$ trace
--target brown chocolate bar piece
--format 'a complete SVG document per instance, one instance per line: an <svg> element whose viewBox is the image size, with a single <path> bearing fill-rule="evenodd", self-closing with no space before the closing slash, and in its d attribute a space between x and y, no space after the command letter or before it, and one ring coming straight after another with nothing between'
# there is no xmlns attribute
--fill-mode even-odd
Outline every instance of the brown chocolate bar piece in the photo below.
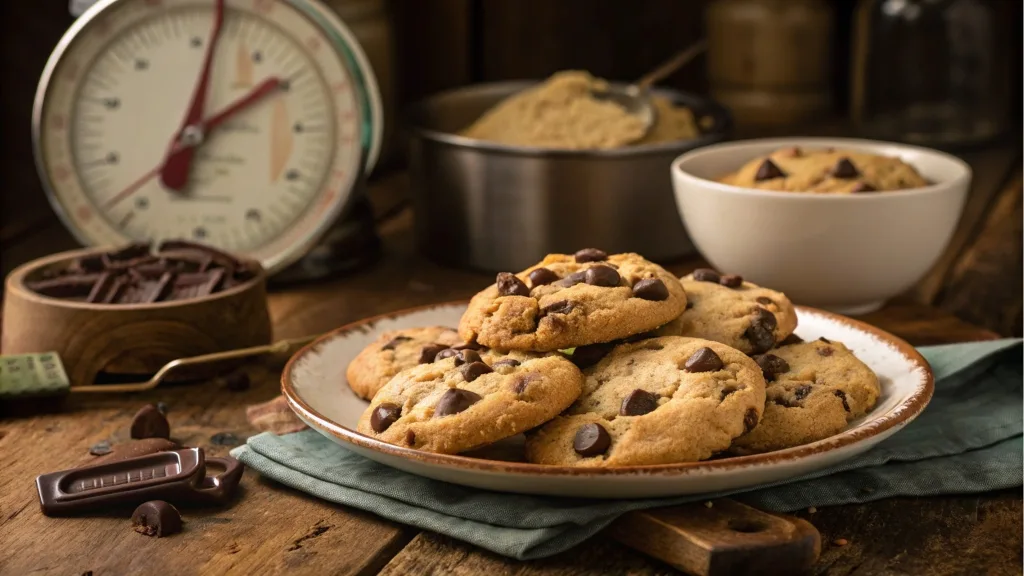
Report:
<svg viewBox="0 0 1024 576"><path fill-rule="evenodd" d="M212 458L207 460L201 448L188 448L179 450L156 453L117 461L100 463L38 476L36 482L42 512L49 517L116 507L132 507L151 500L164 500L179 504L209 504L222 503L230 498L242 474L243 465L232 458ZM207 474L208 465L214 474Z"/></svg>

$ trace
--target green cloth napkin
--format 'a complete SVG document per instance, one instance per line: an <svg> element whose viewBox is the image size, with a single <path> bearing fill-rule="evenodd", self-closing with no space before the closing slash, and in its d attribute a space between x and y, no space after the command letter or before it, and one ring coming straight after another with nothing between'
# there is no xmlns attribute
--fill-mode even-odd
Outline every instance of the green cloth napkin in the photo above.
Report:
<svg viewBox="0 0 1024 576"><path fill-rule="evenodd" d="M766 511L787 512L805 508L866 502L890 497L974 493L1022 485L1022 351L1020 339L920 348L936 375L936 392L929 406L914 422L868 452L805 477L746 490L675 498L631 500L591 500L499 493L440 482L399 471L354 454L312 430L279 436L267 432L248 439L247 444L232 451L234 456L263 475L323 499L372 512L389 519L454 537L503 555L521 559L545 557L566 550L595 534L624 512L728 495Z"/></svg>

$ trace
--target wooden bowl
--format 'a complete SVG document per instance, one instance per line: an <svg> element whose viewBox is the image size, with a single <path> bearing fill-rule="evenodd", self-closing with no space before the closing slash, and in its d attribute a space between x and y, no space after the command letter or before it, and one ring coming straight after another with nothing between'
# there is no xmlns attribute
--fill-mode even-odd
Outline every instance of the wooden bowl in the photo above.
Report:
<svg viewBox="0 0 1024 576"><path fill-rule="evenodd" d="M251 280L217 293L192 299L144 304L99 304L57 299L41 295L27 288L25 281L34 279L48 269L59 268L79 257L108 252L109 248L91 248L54 254L25 264L8 274L5 285L1 350L4 355L56 351L60 356L72 385L92 384L100 372L116 374L151 375L173 359L265 344L271 342L272 330L266 296L266 273L258 264L252 263L257 275Z"/></svg>

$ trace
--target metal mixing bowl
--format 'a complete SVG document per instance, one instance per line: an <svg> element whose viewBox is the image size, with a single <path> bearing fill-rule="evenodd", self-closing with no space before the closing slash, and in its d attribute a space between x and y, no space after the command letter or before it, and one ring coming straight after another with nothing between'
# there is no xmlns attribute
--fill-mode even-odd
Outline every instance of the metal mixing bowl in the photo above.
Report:
<svg viewBox="0 0 1024 576"><path fill-rule="evenodd" d="M457 134L499 101L536 83L532 82L506 82L472 86L442 93L413 106L410 117L411 133L410 166L418 247L425 255L443 264L489 271L519 271L537 262L550 252L570 253L585 247L596 247L611 253L637 252L655 261L669 261L694 252L676 208L669 169L671 162L683 152L724 139L732 125L726 110L706 99L674 91L656 90L678 104L689 106L698 118L711 117L711 127L700 139L628 147L614 150L563 150L505 145L462 137Z"/></svg>

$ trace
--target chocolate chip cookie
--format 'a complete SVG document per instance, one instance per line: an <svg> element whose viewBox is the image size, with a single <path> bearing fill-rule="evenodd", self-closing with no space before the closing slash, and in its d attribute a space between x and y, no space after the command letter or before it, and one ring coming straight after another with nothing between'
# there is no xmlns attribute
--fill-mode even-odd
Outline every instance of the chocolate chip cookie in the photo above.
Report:
<svg viewBox="0 0 1024 576"><path fill-rule="evenodd" d="M433 326L389 331L384 333L373 343L360 352L347 367L346 376L348 384L357 396L369 400L393 377L401 371L419 364L433 362L438 352L452 346L463 344L455 329L441 326Z"/></svg>
<svg viewBox="0 0 1024 576"><path fill-rule="evenodd" d="M566 412L527 436L526 451L528 461L544 464L591 467L660 464L703 460L728 448L734 439L757 425L764 407L765 383L760 367L745 354L723 344L702 339L667 336L620 345L584 373L586 378L582 395Z"/></svg>
<svg viewBox="0 0 1024 576"><path fill-rule="evenodd" d="M914 167L898 158L859 152L830 149L813 150L796 147L788 147L776 151L768 156L755 159L746 164L736 172L722 178L721 182L743 187L795 192L849 194L901 190L926 186L930 183L922 177Z"/></svg>
<svg viewBox="0 0 1024 576"><path fill-rule="evenodd" d="M680 315L686 304L686 295L679 281L661 267L633 253L610 255L595 249L584 249L573 255L551 254L543 262L518 274L500 273L493 285L474 296L459 325L459 333L464 340L503 350L550 351L615 340L656 328Z"/></svg>
<svg viewBox="0 0 1024 576"><path fill-rule="evenodd" d="M822 340L785 345L754 358L762 368L767 384L765 409L760 424L749 433L736 439L730 451L740 454L771 451L804 444L826 438L844 430L850 421L862 416L875 405L880 393L878 377L841 342Z"/></svg>
<svg viewBox="0 0 1024 576"><path fill-rule="evenodd" d="M712 340L726 344L748 354L759 354L767 351L794 331L797 324L797 317L793 305L784 294L755 285L736 275L724 274L708 269L700 269L681 279L688 301L687 308L680 317L658 330L661 335L679 335Z"/></svg>
<svg viewBox="0 0 1024 576"><path fill-rule="evenodd" d="M432 452L452 454L471 450L517 434L546 422L572 404L581 392L583 377L578 368L559 354L541 356L522 352L503 353L463 349L432 363L416 366L400 373L379 390L358 423L358 431L392 444Z"/></svg>

